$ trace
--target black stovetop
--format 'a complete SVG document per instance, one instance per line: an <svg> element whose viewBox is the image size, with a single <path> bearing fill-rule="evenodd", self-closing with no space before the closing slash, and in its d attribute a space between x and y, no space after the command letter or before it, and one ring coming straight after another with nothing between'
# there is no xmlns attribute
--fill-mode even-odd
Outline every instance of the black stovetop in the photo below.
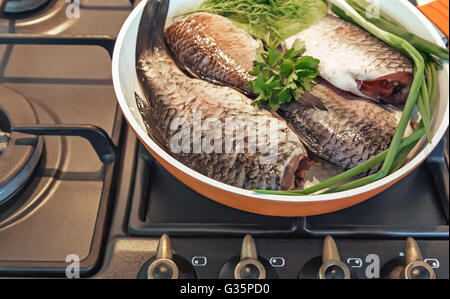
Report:
<svg viewBox="0 0 450 299"><path fill-rule="evenodd" d="M217 278L227 260L238 257L243 235L250 234L255 238L260 258L268 263L273 258L282 257L285 262L283 267L271 267L279 278L295 278L302 273L301 269L310 262L319 259L324 238L329 234L336 238L343 260L350 265L356 260L363 261L361 267L351 268L353 278L365 278L365 258L371 254L379 254L382 267L400 259L405 250L405 242L408 237L413 237L419 242L425 261L439 266L436 270L439 278L448 278L448 197L440 192L444 190L444 183L448 178L448 171L443 154L444 146L443 141L426 162L410 175L383 193L359 205L334 213L311 217L289 218L255 215L221 205L198 194L181 183L156 162L130 132L124 142L127 151L132 151L136 155L123 157L126 164L118 193L128 198L120 197L115 210L107 253L108 264L97 277L113 277L120 271L122 277L136 277L136 272L154 255L159 238L164 232L171 237L175 251L186 263L205 257L208 262L206 266L194 266L198 278Z"/></svg>
<svg viewBox="0 0 450 299"><path fill-rule="evenodd" d="M380 256L380 267L403 256L406 237L413 237L418 241L425 259L435 267L439 278L449 278L448 235L448 188L445 194L444 182L448 180L448 170L443 157L443 142L429 160L406 178L383 193L357 206L335 213L313 217L287 218L263 216L240 211L221 205L194 192L165 171L145 150L121 116L112 86L110 54L115 36L132 8L129 0L81 0L80 19L66 20L57 28L44 21L33 27L25 20L0 19L0 109L2 105L3 88L21 95L31 103L41 124L92 124L104 129L116 146L116 160L104 166L86 140L75 137L42 137L44 145L38 166L25 186L5 205L0 205L0 276L65 276L66 257L76 255L81 259L81 276L100 278L136 278L143 265L154 256L159 239L165 232L171 237L176 257L194 271L197 278L217 278L228 262L238 257L243 235L251 234L255 239L259 255L273 277L288 278L304 277L307 266L320 257L324 238L328 235L335 237L343 261L350 265L353 278L365 278L365 258L372 253ZM61 10L61 2L53 1L46 9ZM58 38L59 34L76 37L62 42ZM205 265L195 265L194 261L208 261ZM275 263L270 266L271 261L284 261L283 266ZM360 259L361 267L351 264ZM23 34L20 41L13 37ZM44 43L40 34L46 34ZM104 17L98 22L100 13Z"/></svg>
<svg viewBox="0 0 450 299"><path fill-rule="evenodd" d="M137 165L128 229L132 235L147 236L157 236L166 231L172 236L224 234L222 235L237 235L250 232L254 235L294 235L309 234L317 236L329 234L332 230L334 235L342 235L358 233L362 235L382 237L398 237L404 235L423 237L445 237L446 226L448 226L448 215L443 208L449 203L438 192L441 182L435 180L433 175L435 164L431 159L406 178L390 189L360 205L335 213L319 216L300 218L286 218L262 216L236 210L214 202L196 193L178 181L166 171L147 154L142 154L142 148ZM442 155L443 141L432 157Z"/></svg>

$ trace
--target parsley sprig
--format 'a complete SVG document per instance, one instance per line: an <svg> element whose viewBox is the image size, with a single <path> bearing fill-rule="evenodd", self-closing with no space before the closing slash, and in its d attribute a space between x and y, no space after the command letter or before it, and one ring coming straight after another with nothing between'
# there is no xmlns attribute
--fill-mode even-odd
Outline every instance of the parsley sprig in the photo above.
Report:
<svg viewBox="0 0 450 299"><path fill-rule="evenodd" d="M248 74L255 76L254 80L249 82L247 87L259 96L253 101L252 105L262 107L266 107L274 111L278 110L281 104L290 102L294 99L299 100L305 91L310 91L315 84L318 73L317 67L321 61L310 56L299 57L305 52L304 43L297 39L291 49L284 54L275 48L271 48L267 51L262 48L258 50L256 62L255 60L253 71Z"/></svg>

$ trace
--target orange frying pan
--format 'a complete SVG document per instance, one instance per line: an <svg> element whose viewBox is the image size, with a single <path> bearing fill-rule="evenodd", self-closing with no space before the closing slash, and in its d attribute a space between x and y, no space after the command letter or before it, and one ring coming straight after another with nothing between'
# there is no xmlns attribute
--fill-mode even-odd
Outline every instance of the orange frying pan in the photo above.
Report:
<svg viewBox="0 0 450 299"><path fill-rule="evenodd" d="M444 69L438 73L439 87L439 94L437 112L433 119L432 130L432 144L427 143L426 139L422 140L414 151L407 164L395 173L377 182L358 188L340 193L305 196L293 196L263 195L247 190L230 186L209 178L187 167L175 159L161 148L149 137L136 104L135 93L140 91L135 65L135 51L138 26L146 1L141 1L128 18L122 28L117 40L113 60L113 80L118 101L125 117L129 124L140 140L161 165L182 182L197 192L215 201L237 209L260 214L278 216L304 216L322 214L337 211L357 204L372 197L393 185L417 168L432 152L444 135L449 123L449 70L448 65L444 65ZM418 35L443 45L440 35L434 27L421 12L406 0L380 1L381 8L391 13L394 18ZM200 4L203 0L171 0L168 22L172 21L172 16L181 14L194 8Z"/></svg>

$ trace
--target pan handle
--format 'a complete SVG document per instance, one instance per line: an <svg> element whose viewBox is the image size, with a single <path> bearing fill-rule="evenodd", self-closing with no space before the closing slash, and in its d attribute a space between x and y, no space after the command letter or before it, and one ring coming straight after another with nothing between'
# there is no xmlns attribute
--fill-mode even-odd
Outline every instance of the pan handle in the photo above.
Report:
<svg viewBox="0 0 450 299"><path fill-rule="evenodd" d="M416 7L444 33L448 40L449 37L449 0L436 0L421 6Z"/></svg>
<svg viewBox="0 0 450 299"><path fill-rule="evenodd" d="M12 131L31 135L46 136L77 136L88 140L96 152L102 162L106 165L112 163L115 159L116 154L115 153L116 149L114 144L106 132L102 129L96 126L90 125L44 125L41 124L37 125L15 125L12 129Z"/></svg>

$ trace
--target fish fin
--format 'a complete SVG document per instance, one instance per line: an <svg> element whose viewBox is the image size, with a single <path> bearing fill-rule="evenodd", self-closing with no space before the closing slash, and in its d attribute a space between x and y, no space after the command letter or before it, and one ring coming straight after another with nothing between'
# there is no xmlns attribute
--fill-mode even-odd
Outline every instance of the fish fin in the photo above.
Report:
<svg viewBox="0 0 450 299"><path fill-rule="evenodd" d="M301 98L296 101L286 105L282 105L282 110L290 109L290 105L291 107L298 106L296 107L301 107L306 110L313 109L317 109L325 111L329 111L325 105L320 98L317 97L308 92L306 92Z"/></svg>
<svg viewBox="0 0 450 299"><path fill-rule="evenodd" d="M136 60L138 60L149 52L152 53L157 49L167 51L167 48L164 36L164 30L168 12L170 0L148 0L143 11L139 26L136 44Z"/></svg>
<svg viewBox="0 0 450 299"><path fill-rule="evenodd" d="M291 103L282 104L279 109L279 112L290 112L295 111L299 109L303 110L307 110L316 109L324 111L328 111L328 109L325 105L320 98L317 97L308 92L306 92L301 98L295 101L289 102Z"/></svg>
<svg viewBox="0 0 450 299"><path fill-rule="evenodd" d="M325 105L320 98L317 97L308 92L306 92L298 101L299 103L305 107L309 108L320 109L318 110L328 111L327 107Z"/></svg>
<svg viewBox="0 0 450 299"><path fill-rule="evenodd" d="M194 68L192 68L182 62L178 59L176 55L171 55L172 59L174 60L176 64L179 68L181 70L188 76L197 79L205 81L211 83L215 85L228 87L236 90L253 99L257 99L257 95L247 90L238 87L232 84L231 84L221 81L209 76L202 73Z"/></svg>
<svg viewBox="0 0 450 299"><path fill-rule="evenodd" d="M135 92L135 96L136 104L141 115L144 119L145 122L145 118L148 118L151 108L148 102L141 97L139 96L137 92Z"/></svg>

